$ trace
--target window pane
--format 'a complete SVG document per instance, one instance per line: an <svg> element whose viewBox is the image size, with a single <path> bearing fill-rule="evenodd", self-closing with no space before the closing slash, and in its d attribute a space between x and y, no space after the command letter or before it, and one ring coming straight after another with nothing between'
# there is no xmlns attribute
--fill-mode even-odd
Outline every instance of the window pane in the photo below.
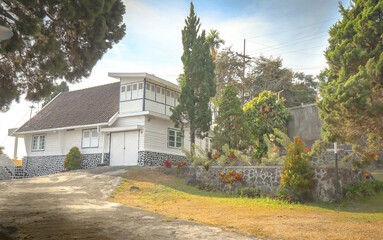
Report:
<svg viewBox="0 0 383 240"><path fill-rule="evenodd" d="M171 97L174 98L174 94L175 93L171 92Z"/></svg>
<svg viewBox="0 0 383 240"><path fill-rule="evenodd" d="M169 98L170 96L170 92L171 91L167 90L167 94L166 94Z"/></svg>
<svg viewBox="0 0 383 240"><path fill-rule="evenodd" d="M125 86L122 86L121 89L121 93L125 92Z"/></svg>
<svg viewBox="0 0 383 240"><path fill-rule="evenodd" d="M160 93L160 87L157 87L157 93Z"/></svg>
<svg viewBox="0 0 383 240"><path fill-rule="evenodd" d="M181 145L182 147L181 142L177 142L176 145L176 147L181 147Z"/></svg>
<svg viewBox="0 0 383 240"><path fill-rule="evenodd" d="M151 89L154 93L155 91L155 87L156 86L152 85Z"/></svg>
<svg viewBox="0 0 383 240"><path fill-rule="evenodd" d="M138 88L141 89L143 88L143 83L139 83Z"/></svg>
<svg viewBox="0 0 383 240"><path fill-rule="evenodd" d="M133 84L133 90L137 90L137 84Z"/></svg>
<svg viewBox="0 0 383 240"><path fill-rule="evenodd" d="M151 86L148 82L146 85L146 87L149 91L151 87Z"/></svg>
<svg viewBox="0 0 383 240"><path fill-rule="evenodd" d="M169 135L174 136L175 136L175 131L173 130L169 130Z"/></svg>
<svg viewBox="0 0 383 240"><path fill-rule="evenodd" d="M85 135L82 137L86 138L89 138L90 136L90 131L88 130L84 130L83 134Z"/></svg>
<svg viewBox="0 0 383 240"><path fill-rule="evenodd" d="M37 149L38 145L38 136L34 136L33 139L32 149L35 150Z"/></svg>
<svg viewBox="0 0 383 240"><path fill-rule="evenodd" d="M162 87L161 89L161 94L164 95L165 95L165 91Z"/></svg>
<svg viewBox="0 0 383 240"><path fill-rule="evenodd" d="M96 129L92 129L94 130L91 130L91 136L90 143L90 147L97 147L98 145L98 133Z"/></svg>
<svg viewBox="0 0 383 240"><path fill-rule="evenodd" d="M45 148L45 136L40 136L39 148L40 150L44 150Z"/></svg>
<svg viewBox="0 0 383 240"><path fill-rule="evenodd" d="M177 131L177 137L181 137L182 136L180 131Z"/></svg>
<svg viewBox="0 0 383 240"><path fill-rule="evenodd" d="M169 146L171 147L175 147L175 142L173 141L169 141Z"/></svg>

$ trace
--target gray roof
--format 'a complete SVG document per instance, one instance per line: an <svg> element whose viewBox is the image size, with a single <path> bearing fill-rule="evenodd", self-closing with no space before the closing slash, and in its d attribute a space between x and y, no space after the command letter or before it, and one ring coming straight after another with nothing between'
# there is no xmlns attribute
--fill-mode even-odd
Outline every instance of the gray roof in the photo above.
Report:
<svg viewBox="0 0 383 240"><path fill-rule="evenodd" d="M112 116L118 112L119 102L119 90L120 82L89 88L80 90L62 93L59 95L47 105L30 120L17 130L16 133L40 130L59 128L72 127L84 125L89 125L103 123L107 123Z"/></svg>

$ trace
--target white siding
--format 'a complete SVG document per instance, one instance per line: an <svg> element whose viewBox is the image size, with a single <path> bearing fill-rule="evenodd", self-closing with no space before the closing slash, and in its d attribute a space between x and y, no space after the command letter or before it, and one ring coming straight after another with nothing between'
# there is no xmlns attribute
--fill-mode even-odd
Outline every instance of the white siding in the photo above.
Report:
<svg viewBox="0 0 383 240"><path fill-rule="evenodd" d="M174 128L174 123L169 120L165 120L153 117L151 117L150 120L145 122L144 137L144 150L165 153L180 155L183 155L182 151L177 148L172 148L168 147L168 128ZM188 148L190 147L189 134L186 130L183 141L184 147Z"/></svg>
<svg viewBox="0 0 383 240"><path fill-rule="evenodd" d="M120 113L138 112L143 110L143 100L141 99L137 99L139 100L134 100L122 102L120 102Z"/></svg>
<svg viewBox="0 0 383 240"><path fill-rule="evenodd" d="M36 134L26 134L24 135L26 151L28 156L37 156L60 155L66 155L73 146L77 146L82 154L102 153L103 147L103 142L106 141L107 145L109 142L108 140L104 140L101 138L103 137L101 133L98 134L99 142L98 147L92 148L82 148L82 129L77 129L69 131L65 130L47 132L41 134L45 134L45 147L44 151L31 151L32 137ZM103 149L106 149L109 151L109 147Z"/></svg>

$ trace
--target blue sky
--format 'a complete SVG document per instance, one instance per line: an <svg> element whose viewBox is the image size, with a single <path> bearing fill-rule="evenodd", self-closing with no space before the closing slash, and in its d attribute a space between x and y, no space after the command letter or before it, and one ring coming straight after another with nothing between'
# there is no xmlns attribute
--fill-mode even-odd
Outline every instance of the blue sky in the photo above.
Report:
<svg viewBox="0 0 383 240"><path fill-rule="evenodd" d="M222 37L226 42L225 47L232 47L232 51L243 52L243 39L246 39L246 53L255 58L261 54L268 57L282 57L284 66L310 74L316 75L327 65L323 53L327 45L328 30L340 17L338 10L338 0L199 0L194 2L195 11L201 22L201 28L206 30L215 29L219 31ZM104 55L94 68L90 77L75 85L70 85L71 90L78 89L110 83L117 80L107 77L108 72L149 72L170 81L176 82L177 77L182 71L182 63L180 59L182 52L181 31L185 25L184 21L189 13L190 1L182 0L124 0L126 7L126 14L123 19L127 26L126 36L116 45ZM14 103L9 111L5 113L0 113L0 146L5 146L5 151L9 156L13 156L13 137L7 137L7 129L21 126L29 117L29 106L33 104L22 101L18 104ZM24 143L20 140L18 157L25 155ZM349 6L349 1L342 0L344 6Z"/></svg>

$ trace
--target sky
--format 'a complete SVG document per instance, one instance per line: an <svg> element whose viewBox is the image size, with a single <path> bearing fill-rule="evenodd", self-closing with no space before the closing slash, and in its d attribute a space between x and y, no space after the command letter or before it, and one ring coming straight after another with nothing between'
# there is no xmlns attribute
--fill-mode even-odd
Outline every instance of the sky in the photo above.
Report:
<svg viewBox="0 0 383 240"><path fill-rule="evenodd" d="M218 30L221 38L226 41L224 47L230 47L234 52L243 53L244 39L246 39L246 54L255 58L261 55L268 57L282 57L284 66L308 74L316 75L327 65L323 53L328 44L328 30L341 16L338 10L338 0L193 0L195 12L200 19L201 28L208 32L212 29ZM146 72L175 83L178 76L184 69L181 61L182 47L181 33L190 10L190 0L123 0L126 7L126 13L123 20L126 25L126 35L122 40L106 53L93 69L91 75L80 83L69 85L70 90L76 90L111 83L118 80L108 77L108 72ZM19 127L29 119L31 110L29 106L35 105L32 115L36 114L39 107L35 104L22 100L18 103L14 102L8 112L0 113L0 146L5 146L5 153L13 157L14 138L6 136L8 129ZM18 150L18 157L26 156L24 142L20 138ZM349 0L342 0L344 7L349 6Z"/></svg>

